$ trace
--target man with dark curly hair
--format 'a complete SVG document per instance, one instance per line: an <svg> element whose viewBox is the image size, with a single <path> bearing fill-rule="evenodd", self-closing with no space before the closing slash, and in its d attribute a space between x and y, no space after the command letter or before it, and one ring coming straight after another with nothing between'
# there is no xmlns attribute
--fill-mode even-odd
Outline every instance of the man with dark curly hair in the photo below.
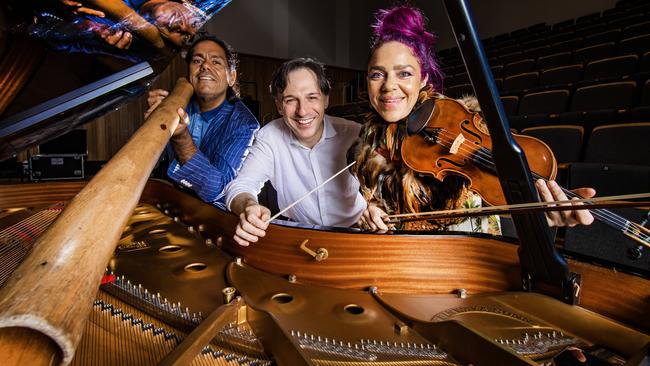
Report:
<svg viewBox="0 0 650 366"><path fill-rule="evenodd" d="M223 202L223 191L226 186L236 175L253 140L253 136L260 124L239 98L239 90L237 80L237 57L231 47L224 41L212 36L201 36L191 46L186 57L188 65L188 78L194 89L194 95L185 110L177 110L182 121L174 132L167 150L170 162L167 174L175 182L186 188L192 189L204 201L220 206ZM151 113L169 93L164 90L158 89L150 91L148 100L149 108L145 116Z"/></svg>

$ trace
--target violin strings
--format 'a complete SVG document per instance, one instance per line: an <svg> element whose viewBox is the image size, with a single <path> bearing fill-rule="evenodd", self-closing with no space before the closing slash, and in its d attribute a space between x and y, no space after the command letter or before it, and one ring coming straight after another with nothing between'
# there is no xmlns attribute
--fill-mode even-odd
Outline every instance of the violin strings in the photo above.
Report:
<svg viewBox="0 0 650 366"><path fill-rule="evenodd" d="M635 237L641 237L646 243L650 241L650 236L643 233L639 229L641 226L609 211L604 209L593 209L592 212L598 219L622 231ZM487 168L492 169L494 168L490 151L482 147L476 150L464 147L464 143L462 143L458 151L463 151L462 157L475 161L479 164ZM562 188L563 192L564 192L571 197L579 197L578 195L566 189ZM450 147L450 141L445 139L440 139L440 142L444 142L448 144L440 144L446 147ZM439 129L447 135L451 134L450 132L444 129ZM545 179L542 177L533 173L534 176L539 179ZM630 232L630 227L634 227L635 233Z"/></svg>
<svg viewBox="0 0 650 366"><path fill-rule="evenodd" d="M601 221L629 235L642 240L647 243L650 242L650 236L644 233L641 226L622 217L606 209L594 209L590 210L595 217ZM458 150L459 156L473 161L485 168L495 171L495 167L492 158L491 151L483 147L477 149L473 149L464 145L468 142L462 142ZM453 145L451 138L455 138L451 132L445 129L440 128L436 137L436 143L440 143L443 146L449 148ZM569 198L579 197L580 196L562 187L560 187ZM537 179L546 179L534 173L531 174ZM448 137L443 137L442 134Z"/></svg>
<svg viewBox="0 0 650 366"><path fill-rule="evenodd" d="M464 153L463 157L473 160L487 168L492 169L495 167L492 159L491 153L488 149L480 148L474 151L470 148L465 148L464 143L462 143L459 149L459 151L463 150ZM598 218L607 223L614 225L615 228L624 231L629 227L630 223L629 221L605 209L594 209L593 212ZM562 188L563 192L571 197L579 197L578 195L566 189ZM444 129L439 129L449 136L452 133ZM533 176L537 179L546 179L534 173ZM449 144L450 140L440 140ZM450 145L441 144L446 147L450 147ZM471 157L476 155L476 159Z"/></svg>

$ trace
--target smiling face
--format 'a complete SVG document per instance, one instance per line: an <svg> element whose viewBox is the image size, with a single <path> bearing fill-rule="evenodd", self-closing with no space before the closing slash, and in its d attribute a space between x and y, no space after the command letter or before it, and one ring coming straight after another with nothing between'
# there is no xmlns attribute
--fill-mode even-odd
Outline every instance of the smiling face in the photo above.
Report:
<svg viewBox="0 0 650 366"><path fill-rule="evenodd" d="M202 111L210 110L220 105L226 98L228 87L233 85L236 78L236 70L230 71L228 70L226 54L223 48L215 42L208 40L197 43L193 49L189 67L189 76L190 82L193 86L198 103Z"/></svg>
<svg viewBox="0 0 650 366"><path fill-rule="evenodd" d="M320 89L316 74L312 71L306 68L299 68L292 71L288 74L286 87L282 93L276 97L276 104L279 113L283 116L283 120L303 146L311 148L320 140L323 131L324 115L328 102L328 96L324 95Z"/></svg>
<svg viewBox="0 0 650 366"><path fill-rule="evenodd" d="M427 79L421 77L421 65L409 47L397 41L392 41L383 44L375 50L369 62L367 79L369 98L372 106L382 117L386 122L396 122L408 116L415 105L420 91L426 84Z"/></svg>

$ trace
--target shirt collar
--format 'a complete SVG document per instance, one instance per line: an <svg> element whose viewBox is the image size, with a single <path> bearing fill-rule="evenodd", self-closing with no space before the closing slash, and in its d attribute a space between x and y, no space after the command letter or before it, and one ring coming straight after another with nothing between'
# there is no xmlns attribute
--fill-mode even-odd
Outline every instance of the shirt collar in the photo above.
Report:
<svg viewBox="0 0 650 366"><path fill-rule="evenodd" d="M333 126L331 119L332 117L325 115L324 118L324 127L323 134L324 138L328 139L333 137L337 134L336 130ZM323 138L321 138L322 142Z"/></svg>
<svg viewBox="0 0 650 366"><path fill-rule="evenodd" d="M225 106L230 104L225 100L220 105L213 109L203 112L201 112L202 117L207 121L209 121L223 111L227 111L228 108ZM197 102L194 99L193 103L195 103L196 110L200 112L200 109Z"/></svg>

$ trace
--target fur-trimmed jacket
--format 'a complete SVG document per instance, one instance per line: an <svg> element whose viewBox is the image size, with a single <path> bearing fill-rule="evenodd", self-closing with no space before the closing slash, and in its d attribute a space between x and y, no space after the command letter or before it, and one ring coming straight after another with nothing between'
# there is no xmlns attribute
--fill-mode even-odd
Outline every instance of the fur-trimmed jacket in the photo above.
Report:
<svg viewBox="0 0 650 366"><path fill-rule="evenodd" d="M357 142L349 149L348 156L350 161L357 161L351 170L359 179L361 192L368 203L379 207L389 214L414 213L460 208L480 204L480 198L468 189L468 180L460 176L450 175L444 181L440 181L432 176L416 172L403 163L401 155L401 144L407 134L405 119L394 123L386 123L377 112L373 110L367 114ZM443 220L406 222L397 226L397 230L447 230L451 226L466 220L457 218ZM418 97L418 104L433 98L446 98L442 95L424 89ZM478 104L475 98L465 98L460 100L471 110L478 110Z"/></svg>

